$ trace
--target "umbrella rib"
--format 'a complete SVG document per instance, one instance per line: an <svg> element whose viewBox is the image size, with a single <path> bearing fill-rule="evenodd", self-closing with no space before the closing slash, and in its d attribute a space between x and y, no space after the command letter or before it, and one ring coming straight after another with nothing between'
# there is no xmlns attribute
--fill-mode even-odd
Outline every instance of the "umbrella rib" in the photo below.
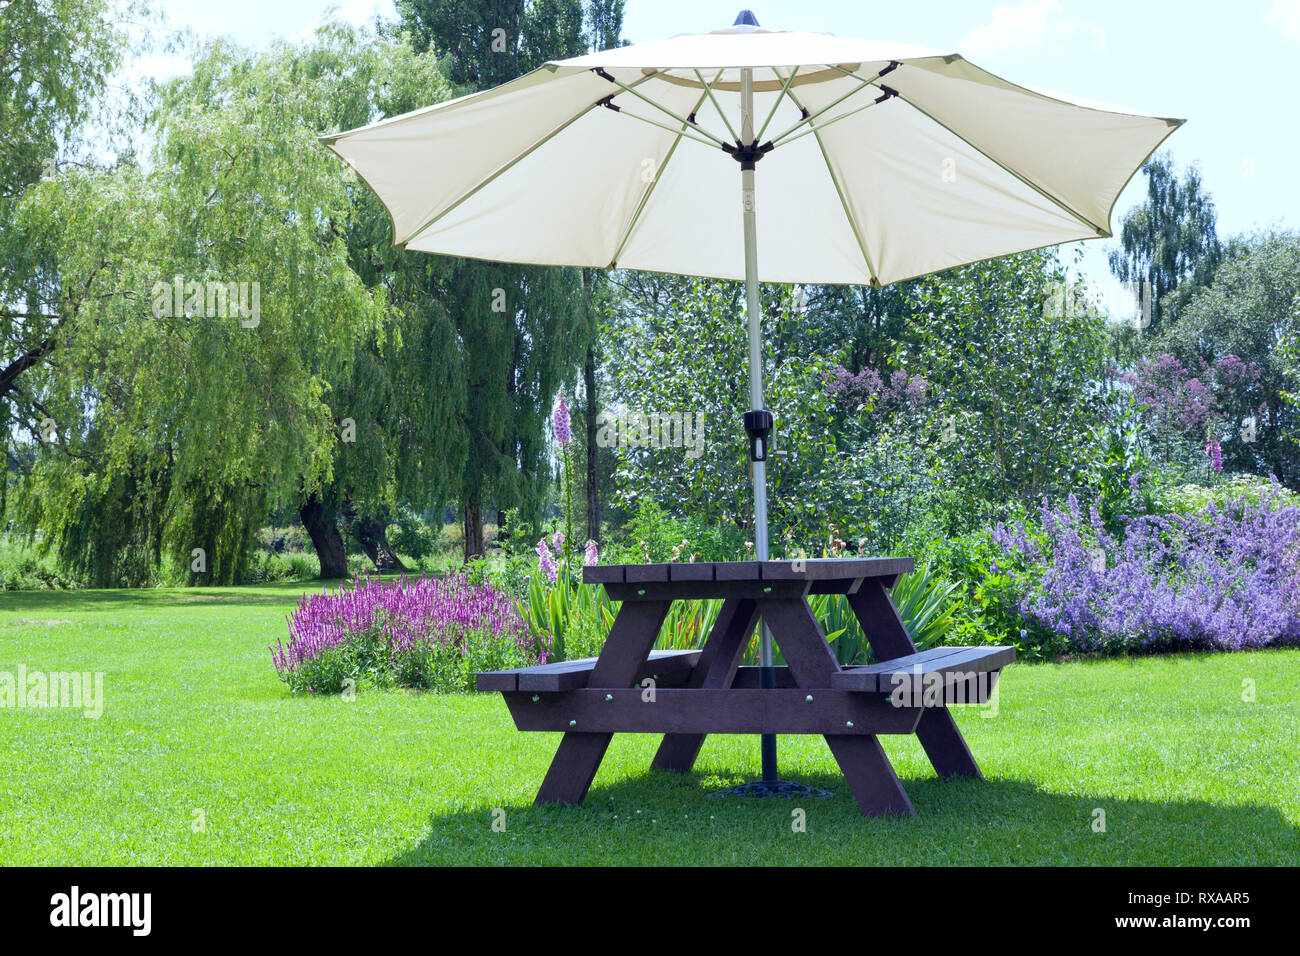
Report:
<svg viewBox="0 0 1300 956"><path fill-rule="evenodd" d="M603 101L599 100L592 103L538 140L526 150L516 155L512 159L450 205L409 233L406 239L394 243L400 248L405 248L407 244L467 201L529 156L600 105ZM632 86L637 86L658 76L667 70L659 70L636 81Z"/></svg>
<svg viewBox="0 0 1300 956"><path fill-rule="evenodd" d="M1012 167L975 144L952 128L938 119L926 110L909 100L900 93L898 98L989 160L1054 205L1094 231L1098 237L1110 236L1110 231L1102 228L1061 200L1054 196Z"/></svg>
<svg viewBox="0 0 1300 956"><path fill-rule="evenodd" d="M785 146L815 132L823 131L838 122L880 104L885 100L878 98L844 113L839 114L816 128L811 127L775 145Z"/></svg>
<svg viewBox="0 0 1300 956"><path fill-rule="evenodd" d="M805 114L801 119L779 135L774 137L772 141L777 146L782 145L782 141L806 124L811 130L813 121L849 98L864 90L875 85L877 81L895 69L899 65L898 61L891 60L890 65L880 71L869 79L864 80L855 74L842 70L838 71L852 78L859 80L860 85L842 95L824 107L811 114L800 104L800 108ZM793 94L790 94L792 101L798 103Z"/></svg>
<svg viewBox="0 0 1300 956"><path fill-rule="evenodd" d="M620 109L618 112L631 118L636 119L648 124L699 143L711 149L718 149L717 144L700 137L685 134L684 129L678 130L667 125L635 113Z"/></svg>
<svg viewBox="0 0 1300 956"><path fill-rule="evenodd" d="M677 133L677 137L673 142L667 153L659 164L653 180L649 185L623 235L607 268L616 268L618 259L630 238L651 195L659 182L664 170L674 154L681 140L685 135L685 124ZM705 94L701 96L693 108L692 113L700 108L705 98Z"/></svg>
<svg viewBox="0 0 1300 956"><path fill-rule="evenodd" d="M775 115L781 101L787 93L791 83L799 71L799 66L795 65L789 77L785 79L781 91L755 138L755 142L761 141L768 126ZM777 67L771 67L773 74L780 80L780 75Z"/></svg>
<svg viewBox="0 0 1300 956"><path fill-rule="evenodd" d="M810 130L812 130L843 211L863 257L864 263L871 277L871 285L878 288L882 285L871 262L866 246L865 240L860 231L855 218L847 203L840 183L821 138L819 128L813 127L810 122ZM805 109L793 92L790 92L791 99L801 110Z"/></svg>
<svg viewBox="0 0 1300 956"><path fill-rule="evenodd" d="M680 116L668 108L637 91L635 87L668 71L667 69L660 70L630 85L623 83L602 68L597 67L592 70L600 76L623 90L642 100L652 107L659 110L683 125L689 126L713 140L718 146L729 145L705 128L685 117Z"/></svg>
<svg viewBox="0 0 1300 956"><path fill-rule="evenodd" d="M718 102L713 95L712 85L717 83L723 75L724 70L720 69L714 79L712 84L706 83L703 76L697 68L694 72L704 88L707 97L719 114L733 139L739 142L740 138L735 131ZM694 115L699 106L697 105L690 115Z"/></svg>

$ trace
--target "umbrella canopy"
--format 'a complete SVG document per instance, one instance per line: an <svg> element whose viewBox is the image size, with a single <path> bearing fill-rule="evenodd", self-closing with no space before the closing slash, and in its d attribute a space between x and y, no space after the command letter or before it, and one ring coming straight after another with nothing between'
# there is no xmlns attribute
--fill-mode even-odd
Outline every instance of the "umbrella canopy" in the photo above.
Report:
<svg viewBox="0 0 1300 956"><path fill-rule="evenodd" d="M1067 241L1108 236L1110 212L1123 187L1152 152L1181 122L1019 87L952 55L916 47L761 28L751 12L743 10L733 27L556 61L502 86L323 139L374 188L393 218L394 242L411 250L531 264L624 268L746 280L750 409L744 416L752 465L756 557L769 558L765 468L773 417L763 406L759 281L880 285L966 263ZM779 792L774 735L763 735L763 792ZM764 625L760 641L761 687L775 686L770 635ZM761 162L763 210L757 214L756 172Z"/></svg>
<svg viewBox="0 0 1300 956"><path fill-rule="evenodd" d="M760 153L757 256L760 281L880 285L970 262L1066 241L1109 236L1110 212L1121 190L1149 155L1181 122L1014 85L952 54L917 47L741 25L557 61L502 86L324 139L376 192L392 215L396 243L412 250L523 263L639 269L731 279L745 279L745 253L732 155L739 140L743 73L752 75L755 141Z"/></svg>

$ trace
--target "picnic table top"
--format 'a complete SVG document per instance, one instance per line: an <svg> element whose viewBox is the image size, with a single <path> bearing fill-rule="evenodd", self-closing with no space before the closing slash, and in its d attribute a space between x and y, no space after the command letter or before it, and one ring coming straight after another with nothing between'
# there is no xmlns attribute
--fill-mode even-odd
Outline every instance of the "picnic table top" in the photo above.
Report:
<svg viewBox="0 0 1300 956"><path fill-rule="evenodd" d="M893 577L914 570L914 560L907 557L877 557L873 558L831 558L728 562L689 562L595 565L583 568L583 581L589 584L619 584L676 582L691 583L718 581L752 582L765 581L811 581L853 580L877 577Z"/></svg>

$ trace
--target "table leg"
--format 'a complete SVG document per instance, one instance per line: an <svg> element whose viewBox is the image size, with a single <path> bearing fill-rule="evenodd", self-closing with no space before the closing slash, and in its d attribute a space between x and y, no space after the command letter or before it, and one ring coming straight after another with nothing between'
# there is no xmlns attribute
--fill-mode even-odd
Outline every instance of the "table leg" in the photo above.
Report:
<svg viewBox="0 0 1300 956"><path fill-rule="evenodd" d="M863 813L867 815L876 816L890 813L905 816L915 816L916 812L880 743L877 736L825 735L825 739Z"/></svg>
<svg viewBox="0 0 1300 956"><path fill-rule="evenodd" d="M791 676L799 688L829 688L831 676L841 668L806 601L806 599L761 601L760 613L766 621L790 669ZM913 816L916 812L875 735L827 735L825 739L863 813L869 815L895 814Z"/></svg>
<svg viewBox="0 0 1300 956"><path fill-rule="evenodd" d="M750 599L728 599L723 604L702 650L700 658L685 686L692 688L727 689L731 685L758 618L757 603ZM692 769L705 739L706 734L669 733L664 736L651 765L652 769L686 773Z"/></svg>
<svg viewBox="0 0 1300 956"><path fill-rule="evenodd" d="M855 594L848 595L849 603L875 653L876 659L880 662L915 653L916 648L880 580L866 579ZM979 768L947 707L926 708L919 724L916 733L936 772L941 776L967 776L983 778Z"/></svg>
<svg viewBox="0 0 1300 956"><path fill-rule="evenodd" d="M588 687L628 688L647 658L669 609L669 601L626 601L622 606L589 678ZM612 737L612 733L590 733L566 732L562 739L535 800L535 804L558 803L581 803L588 791Z"/></svg>

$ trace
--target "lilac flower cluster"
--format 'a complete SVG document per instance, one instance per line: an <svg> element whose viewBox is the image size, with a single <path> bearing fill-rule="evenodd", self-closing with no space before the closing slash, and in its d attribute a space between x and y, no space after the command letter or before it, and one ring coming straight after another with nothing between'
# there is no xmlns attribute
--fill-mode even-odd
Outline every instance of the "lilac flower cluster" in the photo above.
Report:
<svg viewBox="0 0 1300 956"><path fill-rule="evenodd" d="M1223 355L1212 365L1200 358L1198 370L1189 370L1173 355L1163 352L1153 360L1140 362L1136 370L1123 373L1118 379L1132 388L1134 397L1144 410L1144 415L1153 425L1188 434L1196 434L1214 430L1229 417L1223 406L1229 395L1241 397L1252 395L1264 369L1255 362L1247 363L1234 354Z"/></svg>
<svg viewBox="0 0 1300 956"><path fill-rule="evenodd" d="M1212 504L1200 515L1149 515L1128 519L1122 540L1108 534L1095 506L1085 515L1072 494L1063 509L1042 504L1040 528L998 526L992 534L1004 557L999 563L1010 576L1025 620L1058 636L1071 650L1088 651L1168 647L1234 649L1300 642L1300 508L1278 504L1279 486L1274 478L1272 492L1255 505L1244 498L1218 509Z"/></svg>
<svg viewBox="0 0 1300 956"><path fill-rule="evenodd" d="M927 401L930 383L921 375L912 375L902 370L892 371L887 382L875 370L867 367L855 375L839 365L825 377L828 391L838 402L850 405L871 404L873 408L887 414L896 411L914 411Z"/></svg>
<svg viewBox="0 0 1300 956"><path fill-rule="evenodd" d="M339 647L364 635L377 638L392 659L437 645L467 653L469 642L486 636L513 641L532 664L536 662L536 650L514 600L487 582L475 583L462 573L438 578L403 578L386 582L376 578L355 579L352 586L305 596L296 611L288 618L289 642L270 649L275 667L282 677L330 649Z"/></svg>

